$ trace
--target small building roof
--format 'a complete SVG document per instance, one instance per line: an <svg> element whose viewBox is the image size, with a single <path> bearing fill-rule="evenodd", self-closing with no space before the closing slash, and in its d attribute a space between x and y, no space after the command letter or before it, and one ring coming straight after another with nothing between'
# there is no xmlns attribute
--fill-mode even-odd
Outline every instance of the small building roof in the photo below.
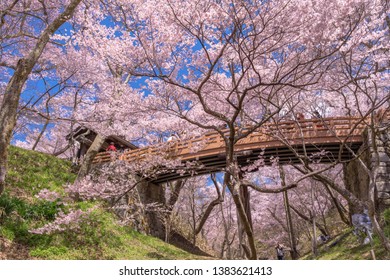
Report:
<svg viewBox="0 0 390 280"><path fill-rule="evenodd" d="M84 126L79 126L69 134L65 136L68 141L72 138L79 142L88 145L86 146L90 146L95 138L97 134L95 131ZM102 151L106 149L110 142L114 142L115 144L119 146L123 146L125 148L133 150L138 148L137 146L126 140L122 137L115 135L109 135L108 137L107 135L105 142L102 147Z"/></svg>

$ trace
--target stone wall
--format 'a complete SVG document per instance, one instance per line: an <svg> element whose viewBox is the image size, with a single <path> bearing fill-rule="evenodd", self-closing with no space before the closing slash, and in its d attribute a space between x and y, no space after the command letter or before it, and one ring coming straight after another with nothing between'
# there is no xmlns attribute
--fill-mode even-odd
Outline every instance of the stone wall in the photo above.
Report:
<svg viewBox="0 0 390 280"><path fill-rule="evenodd" d="M344 165L344 183L347 189L352 193L359 199L365 203L368 201L368 195L369 177L367 173L364 169L359 161L356 159ZM367 146L363 145L359 151L362 160L367 163L369 158L369 152L368 154ZM358 208L353 205L349 205L350 214L363 213L363 209Z"/></svg>
<svg viewBox="0 0 390 280"><path fill-rule="evenodd" d="M365 142L359 151L361 153L361 157L360 157L370 170L377 167L376 185L377 210L382 211L386 208L390 207L390 127L381 126L375 134L375 143L372 139L371 131L368 128L364 133ZM370 181L369 176L358 160L354 160L344 165L344 179L346 188L354 194L358 198L365 202L368 200L368 189ZM362 209L356 209L352 206L350 206L351 213L362 213ZM375 149L378 153L379 164L376 163L376 158Z"/></svg>
<svg viewBox="0 0 390 280"><path fill-rule="evenodd" d="M114 207L115 212L122 220L126 220L134 229L143 233L152 235L161 239L165 239L165 227L162 218L165 208L165 191L162 186L144 181L138 184L137 189L132 191L121 198ZM135 177L139 180L138 176Z"/></svg>
<svg viewBox="0 0 390 280"><path fill-rule="evenodd" d="M379 210L390 207L390 127L384 127L384 126L379 128L383 131L380 131L376 140L376 144L378 153L379 161L379 165L377 171L377 175L376 179L377 183L376 185L377 189L376 188L377 193L376 193L378 200Z"/></svg>
<svg viewBox="0 0 390 280"><path fill-rule="evenodd" d="M147 182L142 182L137 187L141 202L145 207L145 216L149 231L148 233L153 236L163 239L165 238L165 227L162 220L162 217L165 204L165 188L161 185L155 184Z"/></svg>
<svg viewBox="0 0 390 280"><path fill-rule="evenodd" d="M107 172L101 172L108 168L109 177L103 177L110 181L111 177L121 182L123 189L123 183L128 190L133 186L135 182L139 182L135 189L124 195L119 199L114 197L108 200L113 205L113 209L120 219L125 222L136 230L163 239L165 238L165 229L163 221L163 217L166 203L165 196L165 191L164 186L144 181L138 176L125 171L127 169L121 169L120 166L113 163L105 163L101 164L94 164L91 171L90 175L96 179L102 176L107 176Z"/></svg>

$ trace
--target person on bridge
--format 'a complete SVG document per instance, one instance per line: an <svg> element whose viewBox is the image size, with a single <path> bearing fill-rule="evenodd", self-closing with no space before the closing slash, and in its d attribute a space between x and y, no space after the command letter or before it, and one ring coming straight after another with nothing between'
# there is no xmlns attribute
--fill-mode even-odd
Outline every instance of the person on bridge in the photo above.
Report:
<svg viewBox="0 0 390 280"><path fill-rule="evenodd" d="M179 140L178 136L174 133L170 133L172 134L168 137L167 142L175 141Z"/></svg>
<svg viewBox="0 0 390 280"><path fill-rule="evenodd" d="M322 115L316 110L314 110L313 113L313 118L315 119L314 123L315 121L315 127L318 128L323 128L322 119Z"/></svg>
<svg viewBox="0 0 390 280"><path fill-rule="evenodd" d="M124 145L120 144L119 147L118 151L122 153L126 151L126 149Z"/></svg>
<svg viewBox="0 0 390 280"><path fill-rule="evenodd" d="M305 117L303 113L299 112L296 114L296 117L297 121L301 121L305 119Z"/></svg>
<svg viewBox="0 0 390 280"><path fill-rule="evenodd" d="M318 110L314 110L313 113L313 117L317 119L321 119L322 117L320 113L319 114Z"/></svg>
<svg viewBox="0 0 390 280"><path fill-rule="evenodd" d="M106 150L108 152L116 152L117 150L115 146L114 142L110 142L110 143Z"/></svg>

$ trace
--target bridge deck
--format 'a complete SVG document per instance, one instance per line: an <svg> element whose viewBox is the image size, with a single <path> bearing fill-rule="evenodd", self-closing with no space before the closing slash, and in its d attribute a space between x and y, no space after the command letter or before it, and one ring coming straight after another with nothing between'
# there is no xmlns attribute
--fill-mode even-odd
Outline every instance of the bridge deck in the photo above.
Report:
<svg viewBox="0 0 390 280"><path fill-rule="evenodd" d="M347 117L315 119L302 120L298 123L293 121L286 121L278 124L268 123L238 142L235 147L238 162L242 165L247 165L258 159L261 154L265 164L270 164L272 158L278 157L279 161L284 164L291 163L297 163L298 159L294 151L302 155L305 151L307 155L320 162L331 162L338 158L345 160L351 159L351 154L342 144L346 144L356 152L363 142L362 133L366 126L361 118ZM167 159L180 159L183 163L193 161L200 163L202 167L197 169L197 174L216 172L225 166L225 144L222 138L218 133L214 132L192 139L170 142L138 149L126 151L119 155L119 159L128 162L138 162L155 155L160 155L164 154ZM173 170L167 170L153 181L157 183L176 179L186 175L180 174ZM93 162L94 164L105 163L117 159L108 152L98 153ZM322 151L327 151L321 157L317 154Z"/></svg>

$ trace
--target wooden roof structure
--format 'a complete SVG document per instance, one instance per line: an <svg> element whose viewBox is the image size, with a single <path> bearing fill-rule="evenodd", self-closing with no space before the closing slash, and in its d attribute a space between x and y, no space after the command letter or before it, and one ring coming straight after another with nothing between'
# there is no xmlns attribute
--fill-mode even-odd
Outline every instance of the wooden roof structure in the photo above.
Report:
<svg viewBox="0 0 390 280"><path fill-rule="evenodd" d="M89 128L84 126L78 126L74 131L66 136L66 139L69 140L72 138L76 141L80 142L80 144L84 144L89 147L91 145L97 134L96 132ZM122 146L126 149L133 150L138 149L138 147L130 142L126 140L122 137L115 135L111 135L107 137L106 136L106 140L101 149L101 152L105 151L107 148L110 142L114 142L114 144L118 147Z"/></svg>

